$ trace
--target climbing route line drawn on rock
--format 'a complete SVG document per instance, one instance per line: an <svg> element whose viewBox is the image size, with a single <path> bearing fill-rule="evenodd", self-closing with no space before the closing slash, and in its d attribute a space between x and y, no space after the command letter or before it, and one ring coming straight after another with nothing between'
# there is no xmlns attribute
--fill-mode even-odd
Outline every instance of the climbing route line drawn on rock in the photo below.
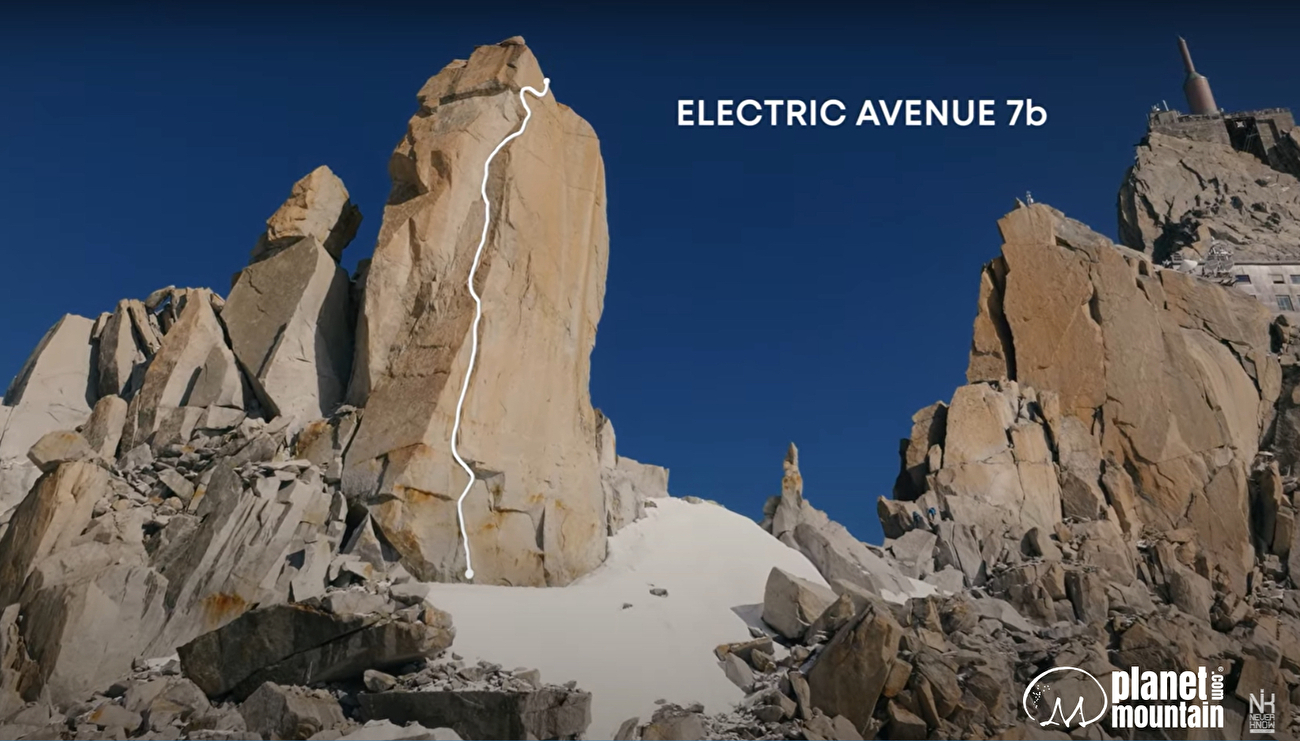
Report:
<svg viewBox="0 0 1300 741"><path fill-rule="evenodd" d="M476 480L475 473L458 452L458 439L464 403L477 358L479 326L483 315L481 297L474 289L474 281L491 224L491 203L487 193L487 188L491 164L495 157L509 142L523 134L532 116L532 110L527 102L526 93L540 99L548 95L550 78L543 78L543 89L539 91L531 86L523 86L519 92L519 98L526 113L519 128L505 137L488 156L484 165L480 191L484 204L484 220L482 232L467 280L468 290L475 303L475 314L471 331L471 353L456 408L451 436L451 454L468 476L467 482L457 501L458 521L466 559L465 578L473 580L474 575L470 543L463 510L463 503Z"/></svg>

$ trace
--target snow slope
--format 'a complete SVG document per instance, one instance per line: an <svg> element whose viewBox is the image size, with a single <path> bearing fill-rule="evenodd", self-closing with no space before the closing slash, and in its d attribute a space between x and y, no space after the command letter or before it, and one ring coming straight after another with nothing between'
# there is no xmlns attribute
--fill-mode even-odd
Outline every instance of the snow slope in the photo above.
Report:
<svg viewBox="0 0 1300 741"><path fill-rule="evenodd" d="M702 702L710 713L726 709L744 694L724 676L712 652L716 645L749 639L746 620L757 626L767 577L773 566L824 585L815 567L801 554L779 542L750 519L713 504L658 498L645 519L628 526L611 539L609 557L600 568L566 588L528 588L449 584L433 584L428 601L452 614L457 635L451 649L471 662L482 658L512 668L521 666L540 669L544 682L561 683L571 680L592 693L592 722L586 737L611 739L621 722L634 715L647 722L658 698L678 703ZM665 598L650 595L653 586L669 590Z"/></svg>

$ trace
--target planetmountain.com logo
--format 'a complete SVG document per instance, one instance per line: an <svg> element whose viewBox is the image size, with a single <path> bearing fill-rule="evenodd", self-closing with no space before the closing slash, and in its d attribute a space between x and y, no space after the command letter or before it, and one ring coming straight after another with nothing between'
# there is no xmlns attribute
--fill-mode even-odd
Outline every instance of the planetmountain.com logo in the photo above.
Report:
<svg viewBox="0 0 1300 741"><path fill-rule="evenodd" d="M1224 728L1223 692L1224 670L1221 666L1212 672L1201 666L1195 671L1142 671L1139 667L1111 672L1109 693L1101 681L1085 670L1075 667L1055 667L1041 673L1028 684L1022 702L1026 715L1041 726L1068 729L1084 727L1105 719L1112 729L1183 729Z"/></svg>

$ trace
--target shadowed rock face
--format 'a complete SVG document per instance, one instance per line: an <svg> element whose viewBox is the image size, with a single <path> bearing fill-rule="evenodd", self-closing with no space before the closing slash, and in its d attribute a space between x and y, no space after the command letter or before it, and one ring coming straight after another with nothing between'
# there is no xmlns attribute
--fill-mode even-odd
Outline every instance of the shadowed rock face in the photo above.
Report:
<svg viewBox="0 0 1300 741"><path fill-rule="evenodd" d="M373 614L332 614L304 606L278 605L248 612L237 619L180 647L179 654L185 674L210 696L232 695L243 699L265 682L306 685L358 677L368 668L386 668L406 664L433 655L451 645L455 633L448 615L427 607L425 620L396 620Z"/></svg>
<svg viewBox="0 0 1300 741"><path fill-rule="evenodd" d="M459 450L481 472L464 505L478 583L559 586L587 572L604 560L607 523L597 449L597 418L588 398L589 360L602 307L608 254L603 167L597 139L588 124L550 96L527 99L534 112L526 130L494 159L488 189L493 221L475 280L484 305L478 355L465 402ZM470 356L474 304L465 286L484 223L480 189L484 163L492 149L523 122L520 86L544 87L541 69L521 40L478 48L468 61L455 61L423 86L419 108L390 162L393 186L373 260L365 273L349 402L367 408L345 460L344 487L349 497L367 503L375 524L417 578L459 580L465 568L455 506L467 478L450 454L453 417Z"/></svg>

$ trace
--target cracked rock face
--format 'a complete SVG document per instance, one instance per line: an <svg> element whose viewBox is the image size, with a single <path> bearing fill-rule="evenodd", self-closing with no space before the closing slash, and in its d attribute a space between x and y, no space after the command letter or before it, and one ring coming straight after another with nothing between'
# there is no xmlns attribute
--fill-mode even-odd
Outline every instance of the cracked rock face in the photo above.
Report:
<svg viewBox="0 0 1300 741"><path fill-rule="evenodd" d="M608 252L603 169L598 142L589 124L549 96L527 99L533 111L527 130L494 158L488 190L494 216L475 279L483 306L478 355L466 398L458 445L462 456L481 472L464 505L477 583L519 585L564 585L604 560L607 523L597 447L597 417L589 399L590 356L602 307ZM524 120L518 90L526 84L541 90L544 78L532 53L516 38L498 45L477 48L468 61L455 61L426 83L419 95L420 107L390 162L393 185L373 259L364 278L349 402L367 409L345 459L343 486L349 497L367 503L374 524L402 556L404 566L421 580L460 580L465 569L455 504L468 478L451 456L450 437L456 405L470 358L474 304L465 286L484 223L480 187L487 155Z"/></svg>
<svg viewBox="0 0 1300 741"><path fill-rule="evenodd" d="M1213 240L1232 248L1237 259L1278 260L1300 260L1300 179L1273 169L1259 159L1223 145L1151 133L1138 149L1136 162L1126 175L1119 197L1119 232L1122 243L1152 255L1159 262L1178 250L1205 257Z"/></svg>
<svg viewBox="0 0 1300 741"><path fill-rule="evenodd" d="M1143 524L1163 531L1189 527L1198 533L1212 573L1242 595L1253 559L1247 474L1271 422L1282 379L1280 361L1270 353L1269 310L1250 297L1155 264L1147 256L1116 245L1043 204L1014 210L999 222L1004 239L1001 257L985 269L968 373L969 385L958 389L947 410L943 434L924 424L908 446L909 484L924 472L924 491L938 493L957 523L977 526L984 535L1009 530L1021 535L1033 527L1048 533L1064 516L1090 520L1111 508L1130 536L1139 538ZM923 462L916 451L933 448L941 442Z"/></svg>

